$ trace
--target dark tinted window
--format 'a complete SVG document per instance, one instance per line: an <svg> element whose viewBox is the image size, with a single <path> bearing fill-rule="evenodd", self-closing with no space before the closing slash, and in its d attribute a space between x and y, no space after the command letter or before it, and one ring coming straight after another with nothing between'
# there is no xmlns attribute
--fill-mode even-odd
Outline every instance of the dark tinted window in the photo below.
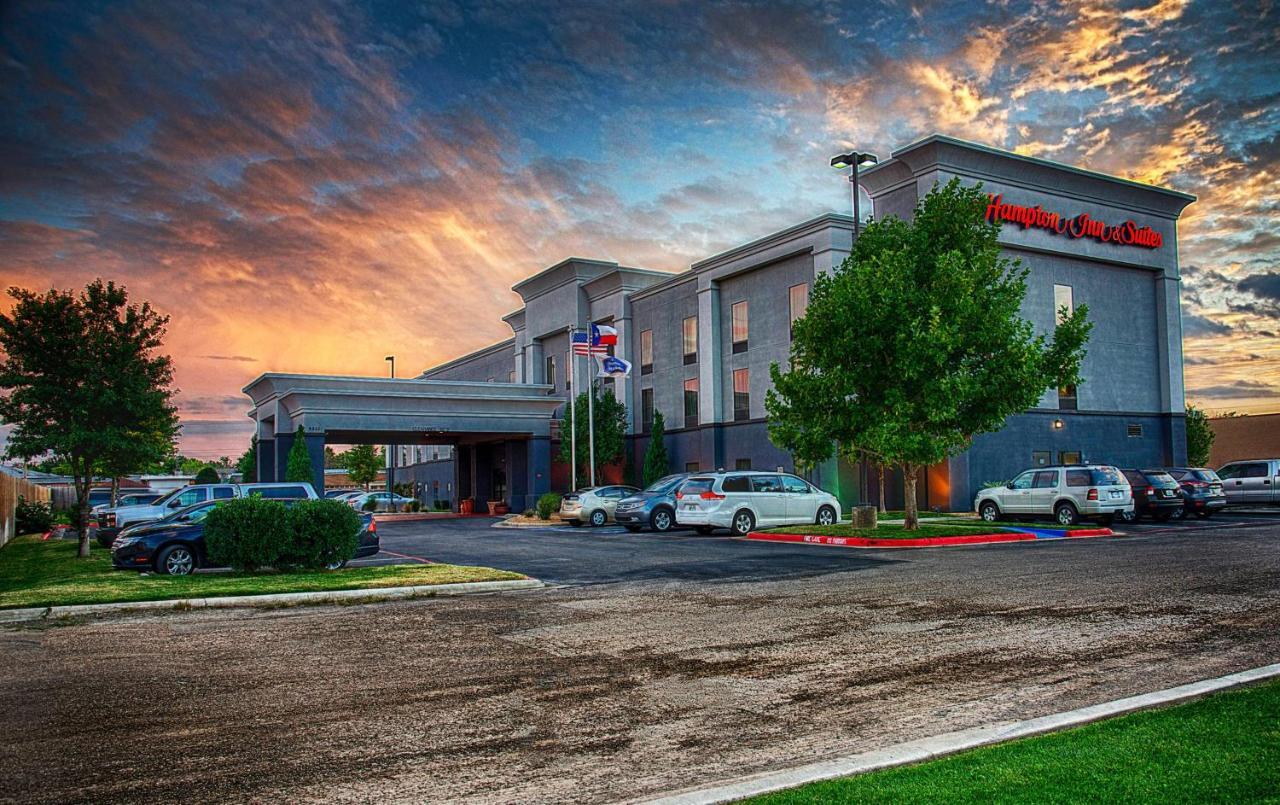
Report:
<svg viewBox="0 0 1280 805"><path fill-rule="evenodd" d="M749 476L729 476L723 481L722 488L723 492L747 492L751 491L751 482Z"/></svg>
<svg viewBox="0 0 1280 805"><path fill-rule="evenodd" d="M279 486L275 487L264 487L252 490L250 494L259 494L265 498L281 500L290 499L301 499L307 497L305 488L300 486Z"/></svg>
<svg viewBox="0 0 1280 805"><path fill-rule="evenodd" d="M230 487L218 487L213 490L213 499L229 499L234 497L234 490Z"/></svg>
<svg viewBox="0 0 1280 805"><path fill-rule="evenodd" d="M1090 482L1091 476L1089 470L1067 470L1065 476L1066 483L1068 487L1085 487L1090 486Z"/></svg>
<svg viewBox="0 0 1280 805"><path fill-rule="evenodd" d="M1244 465L1236 464L1232 464L1224 467L1217 471L1221 479L1234 479L1242 476Z"/></svg>
<svg viewBox="0 0 1280 805"><path fill-rule="evenodd" d="M1131 486L1138 486L1147 484L1147 480L1143 474L1133 470L1124 470L1123 473L1125 477L1129 482Z"/></svg>
<svg viewBox="0 0 1280 805"><path fill-rule="evenodd" d="M1058 471L1037 471L1034 477L1033 488L1055 488L1058 484Z"/></svg>
<svg viewBox="0 0 1280 805"><path fill-rule="evenodd" d="M1245 465L1242 477L1249 478L1256 478L1267 477L1268 473L1268 466L1263 463L1253 463Z"/></svg>
<svg viewBox="0 0 1280 805"><path fill-rule="evenodd" d="M763 493L782 492L782 486L780 476L772 475L762 475L760 476L752 476L751 480L753 491Z"/></svg>
<svg viewBox="0 0 1280 805"><path fill-rule="evenodd" d="M1166 487L1176 485L1176 481L1169 473L1161 472L1145 472L1143 474L1147 482L1154 485Z"/></svg>

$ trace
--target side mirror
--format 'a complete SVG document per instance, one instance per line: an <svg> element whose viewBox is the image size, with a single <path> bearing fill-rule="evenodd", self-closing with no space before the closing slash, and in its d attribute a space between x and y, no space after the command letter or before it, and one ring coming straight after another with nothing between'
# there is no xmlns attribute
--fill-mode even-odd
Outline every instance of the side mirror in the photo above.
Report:
<svg viewBox="0 0 1280 805"><path fill-rule="evenodd" d="M1006 488L1011 489L1011 490L1015 488L1014 482L1012 481L1011 481L1006 484Z"/></svg>
<svg viewBox="0 0 1280 805"><path fill-rule="evenodd" d="M181 500L175 499L168 504L168 508L179 508Z"/></svg>

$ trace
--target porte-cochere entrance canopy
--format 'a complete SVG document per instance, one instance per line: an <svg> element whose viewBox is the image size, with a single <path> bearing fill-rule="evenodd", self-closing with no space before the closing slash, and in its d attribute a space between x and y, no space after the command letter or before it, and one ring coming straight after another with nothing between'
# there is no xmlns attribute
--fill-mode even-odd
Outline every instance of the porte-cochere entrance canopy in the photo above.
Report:
<svg viewBox="0 0 1280 805"><path fill-rule="evenodd" d="M317 492L323 489L325 444L453 444L472 460L455 462L455 468L471 477L486 470L476 464L479 456L492 455L493 450L476 451L479 445L504 446L509 477L511 505L519 511L532 506L550 486L550 436L553 413L563 400L549 395L553 387L546 385L272 373L264 373L242 389L254 403L249 415L257 424L259 481L282 480L298 427L303 428ZM470 487L469 478L457 478L459 490Z"/></svg>

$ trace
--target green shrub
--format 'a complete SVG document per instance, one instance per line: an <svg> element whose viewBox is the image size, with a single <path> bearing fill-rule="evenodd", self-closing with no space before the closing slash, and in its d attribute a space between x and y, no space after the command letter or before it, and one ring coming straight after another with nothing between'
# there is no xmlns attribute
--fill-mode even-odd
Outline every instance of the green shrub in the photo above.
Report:
<svg viewBox="0 0 1280 805"><path fill-rule="evenodd" d="M205 540L209 558L216 564L229 566L238 571L251 571L276 566L285 547L291 540L287 509L282 502L254 496L226 501L216 507L205 518Z"/></svg>
<svg viewBox="0 0 1280 805"><path fill-rule="evenodd" d="M436 511L450 511L451 509L449 501L442 499L437 499L433 501L433 509Z"/></svg>
<svg viewBox="0 0 1280 805"><path fill-rule="evenodd" d="M539 518L543 520L549 520L552 514L560 509L561 501L561 495L556 493L548 492L541 496L537 502L537 513Z"/></svg>
<svg viewBox="0 0 1280 805"><path fill-rule="evenodd" d="M372 512L376 511L378 504L377 499L372 497L365 500L361 507L364 512Z"/></svg>
<svg viewBox="0 0 1280 805"><path fill-rule="evenodd" d="M360 515L342 502L325 499L299 501L287 510L288 538L282 546L279 558L272 564L279 569L320 569L333 562L349 560L355 553L360 526Z"/></svg>
<svg viewBox="0 0 1280 805"><path fill-rule="evenodd" d="M195 477L193 483L197 485L217 484L221 482L216 469L211 465L207 465L201 468Z"/></svg>
<svg viewBox="0 0 1280 805"><path fill-rule="evenodd" d="M408 504L408 510L411 512L416 513L421 510L421 502L415 499Z"/></svg>
<svg viewBox="0 0 1280 805"><path fill-rule="evenodd" d="M28 502L23 496L18 496L15 512L16 534L41 533L48 532L54 523L54 514L50 503L41 501Z"/></svg>

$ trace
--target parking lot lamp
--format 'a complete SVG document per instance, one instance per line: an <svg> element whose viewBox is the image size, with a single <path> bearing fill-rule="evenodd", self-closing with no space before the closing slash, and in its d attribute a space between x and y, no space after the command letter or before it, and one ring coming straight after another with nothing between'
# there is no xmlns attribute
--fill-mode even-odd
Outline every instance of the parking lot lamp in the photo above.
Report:
<svg viewBox="0 0 1280 805"><path fill-rule="evenodd" d="M389 494L394 491L394 484L396 453L397 445L391 443L387 448L386 490ZM391 355L384 358L390 365L390 378L395 380L395 356Z"/></svg>
<svg viewBox="0 0 1280 805"><path fill-rule="evenodd" d="M849 179L852 189L852 197L854 224L854 234L855 240L860 232L860 208L858 178L858 172L861 167L869 167L878 163L878 157L872 153L853 151L833 157L830 162L832 167L841 170L850 169Z"/></svg>

